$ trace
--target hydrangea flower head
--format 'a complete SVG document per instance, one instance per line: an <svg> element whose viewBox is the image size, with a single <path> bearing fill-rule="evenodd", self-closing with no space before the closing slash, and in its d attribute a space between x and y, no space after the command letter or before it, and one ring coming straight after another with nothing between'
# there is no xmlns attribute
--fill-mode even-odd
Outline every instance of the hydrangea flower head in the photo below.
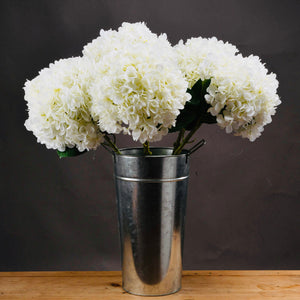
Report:
<svg viewBox="0 0 300 300"><path fill-rule="evenodd" d="M278 82L274 73L268 73L268 71L257 56L244 57L240 54L229 60L226 66L216 68L211 84L208 88L208 93L205 98L208 103L212 106L208 111L217 118L218 125L229 133L233 132L235 135L243 137L253 141L260 136L264 129L264 126L272 121L272 116L276 113L276 108L281 102L277 93Z"/></svg>
<svg viewBox="0 0 300 300"><path fill-rule="evenodd" d="M26 129L33 132L40 143L44 144L49 148L65 151L66 147L71 148L76 147L80 152L91 149L96 149L103 139L98 127L92 120L90 112L91 99L88 93L88 87L91 81L90 71L92 67L91 63L85 59L78 57L65 59L57 61L40 71L39 75L32 80L25 83L25 99L27 102L29 116L25 123Z"/></svg>
<svg viewBox="0 0 300 300"><path fill-rule="evenodd" d="M101 130L110 133L122 133L132 134L134 140L138 140L142 143L160 140L176 122L176 118L190 96L187 92L188 85L177 64L176 54L165 35L158 36L150 31L144 23L129 24L124 22L118 31L101 31L98 38L84 48L83 55L96 62L96 69L95 80L90 90L92 97L92 114L94 119L98 121Z"/></svg>
<svg viewBox="0 0 300 300"><path fill-rule="evenodd" d="M253 141L260 136L264 126L272 121L271 116L275 114L276 108L281 102L277 93L278 82L274 73L268 74L268 71L257 56L244 57L240 54L235 54L239 51L235 46L213 38L209 39L201 38L193 38L184 43L181 41L175 47L178 57L179 64L181 69L188 81L190 89L199 79L212 79L204 100L211 105L208 111L216 118L218 125L222 128L226 129L226 133L233 133Z"/></svg>
<svg viewBox="0 0 300 300"><path fill-rule="evenodd" d="M190 89L200 78L201 80L210 79L213 75L214 71L216 67L222 66L227 63L229 57L233 57L239 50L233 45L227 42L225 43L221 40L217 40L216 37L206 38L199 37L188 39L184 44L182 40L174 47L177 53L177 57L179 65L185 76L188 81L189 87Z"/></svg>

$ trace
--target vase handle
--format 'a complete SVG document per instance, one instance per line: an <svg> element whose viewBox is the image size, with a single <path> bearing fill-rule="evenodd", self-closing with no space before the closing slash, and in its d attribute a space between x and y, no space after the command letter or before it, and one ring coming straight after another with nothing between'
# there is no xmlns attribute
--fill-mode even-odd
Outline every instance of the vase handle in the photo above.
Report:
<svg viewBox="0 0 300 300"><path fill-rule="evenodd" d="M200 141L191 148L188 150L188 154L187 155L189 156L207 143L206 142L203 138L201 141Z"/></svg>

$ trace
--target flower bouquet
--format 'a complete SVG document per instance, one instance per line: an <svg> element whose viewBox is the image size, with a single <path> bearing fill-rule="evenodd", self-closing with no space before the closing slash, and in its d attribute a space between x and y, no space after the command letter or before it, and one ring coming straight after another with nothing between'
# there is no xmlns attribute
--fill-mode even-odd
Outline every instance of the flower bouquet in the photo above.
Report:
<svg viewBox="0 0 300 300"><path fill-rule="evenodd" d="M40 143L45 144L47 148L56 149L61 157L78 155L101 145L119 153L116 143L112 139L112 135L121 133L131 135L134 141L142 142L146 154L151 154L148 143L161 140L169 132L179 132L178 137L174 144L173 154L180 154L186 144L203 123L215 124L229 132L253 141L260 136L265 124L271 123L271 118L280 102L277 92L278 82L275 74L269 73L257 56L243 57L235 46L213 38L191 38L185 42L181 41L172 48L165 34L158 36L150 31L144 23L123 23L119 30L100 31L100 36L84 47L82 56L59 60L42 70L36 78L25 83L25 100L27 101L29 117L25 123L26 129L32 131Z"/></svg>
<svg viewBox="0 0 300 300"><path fill-rule="evenodd" d="M156 35L149 30L144 23L123 23L118 30L101 30L99 36L83 48L83 56L58 60L41 71L37 77L25 83L25 99L27 103L29 116L25 123L26 129L33 132L39 142L56 151L60 157L75 156L102 146L114 153L115 170L122 248L123 288L132 293L146 295L168 294L177 291L180 287L181 261L185 205L188 171L188 156L205 144L205 140L196 141L188 151L184 148L203 123L216 124L227 132L253 141L260 136L266 124L270 123L277 107L281 103L277 92L278 82L275 74L269 72L257 56L243 57L234 45L212 38L192 38L171 47L166 34ZM134 141L138 141L144 146L134 149L119 149L116 140L118 133L130 135ZM149 143L161 140L166 134L179 132L171 148L150 148Z"/></svg>

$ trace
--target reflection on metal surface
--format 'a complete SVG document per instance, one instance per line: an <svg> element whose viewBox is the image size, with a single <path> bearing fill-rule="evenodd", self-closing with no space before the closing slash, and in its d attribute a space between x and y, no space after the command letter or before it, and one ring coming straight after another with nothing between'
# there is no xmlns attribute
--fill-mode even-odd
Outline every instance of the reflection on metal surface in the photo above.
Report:
<svg viewBox="0 0 300 300"><path fill-rule="evenodd" d="M116 179L118 179L126 181L143 182L148 182L152 183L159 182L172 182L181 181L188 178L190 176L185 176L177 178L171 178L159 179L155 179L137 178L131 178L127 177L115 176Z"/></svg>
<svg viewBox="0 0 300 300"><path fill-rule="evenodd" d="M119 226L121 240L123 281L123 288L130 293L141 295L160 295L174 293L180 289L181 281L184 224L189 166L189 159L186 152L180 155L172 156L172 148L153 148L153 156L142 156L143 148L134 149L125 149L121 151L123 155L114 155L115 179L117 195Z"/></svg>

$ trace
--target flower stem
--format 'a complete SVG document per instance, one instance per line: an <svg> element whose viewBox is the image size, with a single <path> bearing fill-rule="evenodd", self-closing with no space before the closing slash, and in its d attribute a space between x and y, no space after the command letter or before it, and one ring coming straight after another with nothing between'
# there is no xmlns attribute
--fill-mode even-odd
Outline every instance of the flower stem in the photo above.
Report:
<svg viewBox="0 0 300 300"><path fill-rule="evenodd" d="M174 148L173 154L176 155L180 154L182 150L186 143L188 143L190 139L194 134L200 127L202 124L200 119L199 119L196 124L195 126L183 140L179 146L175 149Z"/></svg>
<svg viewBox="0 0 300 300"><path fill-rule="evenodd" d="M119 150L115 144L115 143L112 142L109 137L105 134L104 137L105 140L108 144L113 150L115 152L118 154L121 154L120 150Z"/></svg>
<svg viewBox="0 0 300 300"><path fill-rule="evenodd" d="M144 150L144 155L152 155L152 152L150 151L149 142L147 141L143 144Z"/></svg>
<svg viewBox="0 0 300 300"><path fill-rule="evenodd" d="M176 149L178 148L180 144L183 137L184 137L185 130L183 127L179 132L177 139L174 144L173 153L171 154L174 154Z"/></svg>

